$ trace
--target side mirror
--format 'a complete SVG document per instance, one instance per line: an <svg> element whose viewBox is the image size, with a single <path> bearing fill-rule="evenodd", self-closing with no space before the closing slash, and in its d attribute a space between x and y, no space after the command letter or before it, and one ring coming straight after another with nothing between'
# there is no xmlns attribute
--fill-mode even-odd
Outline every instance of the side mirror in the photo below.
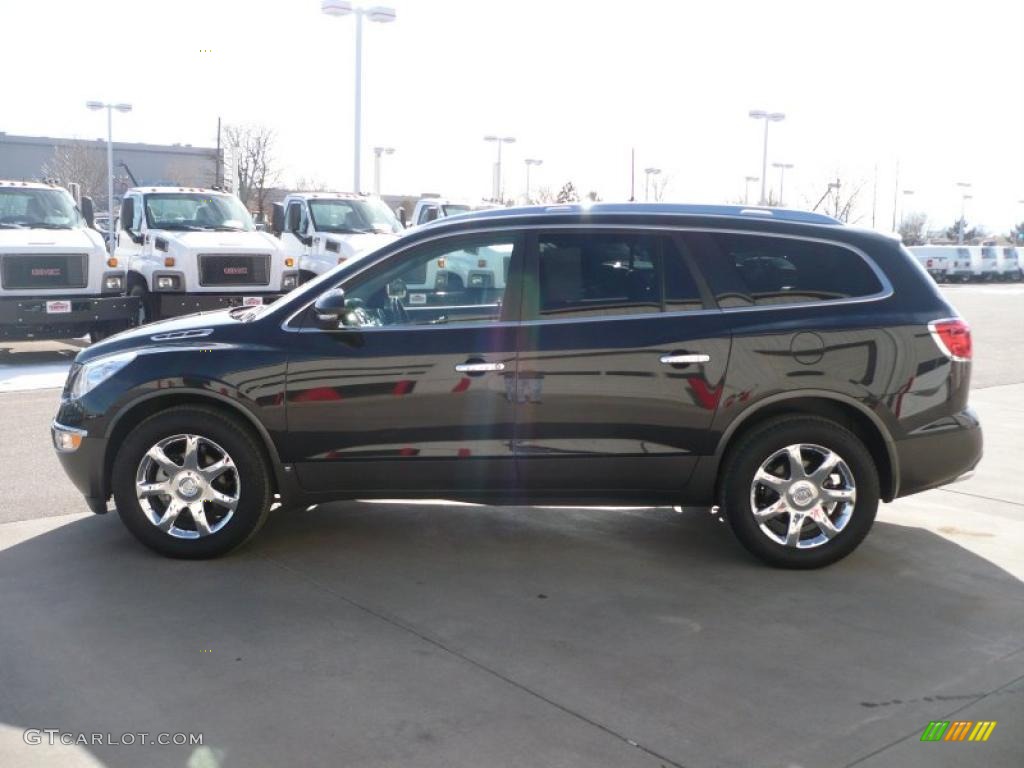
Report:
<svg viewBox="0 0 1024 768"><path fill-rule="evenodd" d="M88 228L95 229L94 212L94 204L92 199L87 196L82 196L80 206L82 214Z"/></svg>
<svg viewBox="0 0 1024 768"><path fill-rule="evenodd" d="M285 222L285 215L283 203L272 203L272 211L271 230L275 236L280 237L284 230Z"/></svg>
<svg viewBox="0 0 1024 768"><path fill-rule="evenodd" d="M346 310L346 299L344 290L340 288L334 288L323 293L315 301L313 307L315 320L318 327L327 330L337 330L343 323Z"/></svg>
<svg viewBox="0 0 1024 768"><path fill-rule="evenodd" d="M408 228L409 224L407 220L407 216L406 211L404 207L399 207L397 213L397 217L399 221L402 226Z"/></svg>

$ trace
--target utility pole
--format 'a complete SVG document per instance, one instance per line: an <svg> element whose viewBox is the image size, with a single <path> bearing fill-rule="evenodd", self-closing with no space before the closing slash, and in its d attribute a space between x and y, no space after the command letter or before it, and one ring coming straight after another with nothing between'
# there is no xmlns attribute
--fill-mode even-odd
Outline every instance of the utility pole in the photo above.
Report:
<svg viewBox="0 0 1024 768"><path fill-rule="evenodd" d="M635 202L635 147L631 149L631 174L630 172L631 180L630 185L631 191L629 200L631 202Z"/></svg>
<svg viewBox="0 0 1024 768"><path fill-rule="evenodd" d="M897 220L896 222L899 191L899 162L897 159L895 166L895 175L894 190L892 224L892 231L896 232Z"/></svg>
<svg viewBox="0 0 1024 768"><path fill-rule="evenodd" d="M219 189L221 186L221 175L223 161L221 153L221 117L218 116L217 121L216 148L215 182L215 188Z"/></svg>

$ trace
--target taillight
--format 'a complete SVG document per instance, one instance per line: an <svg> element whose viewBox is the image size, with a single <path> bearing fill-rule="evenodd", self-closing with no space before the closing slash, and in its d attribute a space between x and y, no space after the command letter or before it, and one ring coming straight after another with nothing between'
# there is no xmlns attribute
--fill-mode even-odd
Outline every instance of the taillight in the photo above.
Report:
<svg viewBox="0 0 1024 768"><path fill-rule="evenodd" d="M928 327L934 340L942 352L951 359L955 361L970 361L972 357L972 343L970 327L965 321L959 318L953 318L929 322Z"/></svg>

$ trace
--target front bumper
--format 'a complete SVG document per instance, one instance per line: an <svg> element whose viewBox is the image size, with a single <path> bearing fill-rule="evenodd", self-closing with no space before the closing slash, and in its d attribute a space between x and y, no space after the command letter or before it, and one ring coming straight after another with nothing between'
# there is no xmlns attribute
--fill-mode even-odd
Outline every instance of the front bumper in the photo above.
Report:
<svg viewBox="0 0 1024 768"><path fill-rule="evenodd" d="M216 294L212 293L168 293L156 292L149 294L156 304L155 308L159 317L164 318L191 314L197 312L214 310L240 306L247 303L260 304L269 304L286 294L278 292L268 293L255 291L251 293Z"/></svg>
<svg viewBox="0 0 1024 768"><path fill-rule="evenodd" d="M959 413L935 423L903 440L896 442L896 449L899 466L899 486L896 497L906 496L953 482L976 467L983 455L983 437L980 424L973 410L969 408Z"/></svg>
<svg viewBox="0 0 1024 768"><path fill-rule="evenodd" d="M61 296L0 298L0 338L16 340L35 338L74 338L82 335L95 326L108 323L123 323L127 328L138 316L138 299L134 297L118 296ZM56 308L70 310L54 312Z"/></svg>
<svg viewBox="0 0 1024 768"><path fill-rule="evenodd" d="M59 460L65 472L74 485L84 496L88 505L93 512L100 514L106 511L110 493L104 484L104 465L107 439L89 436L86 430L66 426L55 420L51 425L51 437ZM78 445L69 450L71 444Z"/></svg>

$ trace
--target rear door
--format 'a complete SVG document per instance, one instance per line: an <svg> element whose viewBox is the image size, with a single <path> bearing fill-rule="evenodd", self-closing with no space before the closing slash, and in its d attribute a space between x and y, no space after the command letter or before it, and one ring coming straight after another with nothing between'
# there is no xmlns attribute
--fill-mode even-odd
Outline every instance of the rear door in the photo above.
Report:
<svg viewBox="0 0 1024 768"><path fill-rule="evenodd" d="M646 495L677 491L685 485L698 457L714 449L708 431L721 394L730 350L729 335L721 332L721 318L694 273L681 241L668 232L572 227L537 231L531 236L524 292L524 321L520 336L516 448L521 484L538 494Z"/></svg>

